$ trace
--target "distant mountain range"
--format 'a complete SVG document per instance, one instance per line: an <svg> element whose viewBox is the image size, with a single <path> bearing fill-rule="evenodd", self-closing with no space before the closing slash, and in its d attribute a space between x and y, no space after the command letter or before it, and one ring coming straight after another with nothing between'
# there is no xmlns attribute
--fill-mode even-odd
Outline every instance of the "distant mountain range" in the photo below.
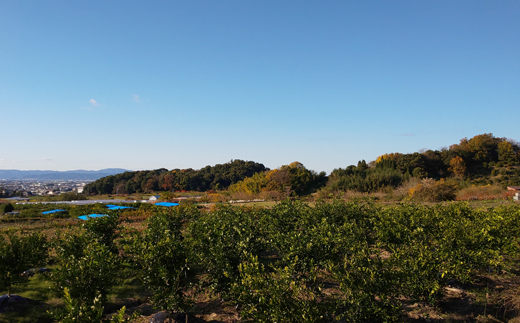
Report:
<svg viewBox="0 0 520 323"><path fill-rule="evenodd" d="M125 172L130 170L116 168L109 168L96 171L81 170L63 171L32 170L0 170L0 180L96 180L106 176L114 175Z"/></svg>

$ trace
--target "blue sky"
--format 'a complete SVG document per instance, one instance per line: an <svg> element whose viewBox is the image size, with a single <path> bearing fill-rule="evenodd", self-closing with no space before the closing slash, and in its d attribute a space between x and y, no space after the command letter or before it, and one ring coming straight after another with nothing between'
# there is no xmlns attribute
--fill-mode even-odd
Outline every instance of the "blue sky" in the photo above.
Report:
<svg viewBox="0 0 520 323"><path fill-rule="evenodd" d="M199 168L236 159L253 160L273 169L297 160L310 169L327 172L392 152L410 153L424 148L437 149L456 143L462 138L484 133L520 140L519 114L520 88L520 1L421 1L13 1L0 3L0 109L2 136L0 147L0 169L95 170L112 167L131 169L182 168Z"/></svg>

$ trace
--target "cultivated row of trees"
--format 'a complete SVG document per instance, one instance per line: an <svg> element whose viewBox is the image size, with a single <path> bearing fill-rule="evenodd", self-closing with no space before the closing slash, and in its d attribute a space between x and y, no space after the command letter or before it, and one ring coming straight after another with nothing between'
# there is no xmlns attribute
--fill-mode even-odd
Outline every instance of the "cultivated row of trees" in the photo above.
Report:
<svg viewBox="0 0 520 323"><path fill-rule="evenodd" d="M154 307L172 312L196 314L195 302L198 294L212 295L236 305L242 318L254 322L382 322L400 321L402 313L402 302L422 300L434 304L442 298L443 288L451 281L470 282L478 272L497 268L503 265L505 256L519 256L520 210L518 206L501 207L493 209L472 209L466 204L437 205L432 207L402 204L388 209L367 203L321 202L312 207L299 201L286 200L270 209L221 206L208 213L200 211L192 206L155 210L142 231L123 229L118 214L87 221L81 230L63 231L50 241L40 235L0 237L0 289L8 289L24 280L21 272L29 267L43 264L48 256L47 248L51 248L56 266L50 277L66 300L66 308L53 312L57 322L100 322L108 294L124 275L138 277L149 291ZM35 249L29 253L22 240Z"/></svg>

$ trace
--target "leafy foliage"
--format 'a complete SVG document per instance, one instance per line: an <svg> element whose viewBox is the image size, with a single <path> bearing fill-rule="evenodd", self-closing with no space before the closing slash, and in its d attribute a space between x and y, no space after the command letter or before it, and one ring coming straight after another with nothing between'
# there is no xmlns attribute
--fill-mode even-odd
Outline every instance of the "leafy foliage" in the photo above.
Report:
<svg viewBox="0 0 520 323"><path fill-rule="evenodd" d="M236 301L241 304L240 311L242 317L257 322L323 322L328 310L325 304L319 302L320 290L315 278L311 276L304 279L294 279L294 266L275 268L270 272L258 261L258 257L250 256L248 260L239 265L240 278L233 286L233 291L236 296Z"/></svg>
<svg viewBox="0 0 520 323"><path fill-rule="evenodd" d="M338 191L342 191L353 190L365 192L370 192L378 190L384 187L396 187L403 182L406 177L397 170L389 168L370 168L349 166L345 169L334 169L330 176L327 185L328 190L333 192Z"/></svg>
<svg viewBox="0 0 520 323"><path fill-rule="evenodd" d="M280 257L283 264L292 266L299 272L306 272L314 268L326 268L329 262L336 260L344 254L344 250L352 243L359 243L365 239L368 230L367 223L359 215L368 209L359 209L350 204L344 204L337 202L329 204L319 202L314 209L299 201L292 201L286 200L274 207L272 213L264 219L265 226L269 228L268 233L268 239Z"/></svg>
<svg viewBox="0 0 520 323"><path fill-rule="evenodd" d="M455 156L457 157L453 157L450 161L450 166L449 170L457 177L461 178L465 175L466 171L466 164L463 159L459 156Z"/></svg>
<svg viewBox="0 0 520 323"><path fill-rule="evenodd" d="M14 209L13 205L10 203L6 204L3 208L3 212L5 213L12 212Z"/></svg>
<svg viewBox="0 0 520 323"><path fill-rule="evenodd" d="M441 299L444 289L452 279L464 283L473 281L477 273L502 266L507 258L520 255L520 206L514 205L475 209L464 203L449 203L430 206L407 203L391 206L378 206L369 201L346 202L338 200L330 202L319 201L312 206L301 201L287 199L269 209L219 206L207 213L202 213L194 206L181 206L169 209L154 207L143 232L133 231L124 236L125 243L109 243L107 238L120 239L116 222L87 222L80 232L62 232L54 243L58 268L51 274L67 299L65 312L55 313L61 322L108 320L102 317L102 310L108 291L117 281L120 258L109 246L131 246L123 250L128 264L151 292L154 305L170 312L186 312L194 310L191 297L196 291L216 292L227 301L236 304L242 319L257 322L389 322L401 320L401 300L425 301L436 305ZM361 162L357 167L367 170L368 166ZM118 320L125 319L120 311Z"/></svg>
<svg viewBox="0 0 520 323"><path fill-rule="evenodd" d="M443 179L437 181L427 178L420 181L421 182L409 189L408 194L410 200L419 201L438 202L452 200L455 198L456 186L452 181L448 182Z"/></svg>
<svg viewBox="0 0 520 323"><path fill-rule="evenodd" d="M325 185L327 178L325 172L317 173L315 171L309 170L302 164L298 162L294 162L288 165L284 165L277 169L256 174L230 186L229 191L233 193L240 192L252 195L258 194L262 192L268 192L273 191L286 193L287 196L294 192L297 195L301 195L308 194L316 190Z"/></svg>
<svg viewBox="0 0 520 323"><path fill-rule="evenodd" d="M71 296L81 304L87 306L92 305L93 300L98 298L103 305L106 301L106 296L113 286L119 281L120 259L106 246L84 234L79 234L65 233L56 241L55 246L59 267L53 271L52 276L59 290L64 292L64 288L68 288Z"/></svg>
<svg viewBox="0 0 520 323"><path fill-rule="evenodd" d="M8 295L11 295L12 286L28 282L29 275L23 275L24 271L40 266L47 260L48 243L46 238L42 235L38 233L35 233L24 236L12 235L8 237L0 233L0 290L8 289Z"/></svg>
<svg viewBox="0 0 520 323"><path fill-rule="evenodd" d="M250 161L234 160L224 164L218 164L212 167L208 166L199 170L187 169L176 169L169 171L165 168L149 171L127 172L120 174L104 177L94 182L87 184L84 188L84 194L128 194L144 192L180 190L205 191L212 189L224 189L228 187L232 184L252 176L256 173L267 170L263 164Z"/></svg>
<svg viewBox="0 0 520 323"><path fill-rule="evenodd" d="M117 248L115 244L116 239L119 235L118 236L117 230L120 223L120 219L118 214L110 214L104 217L92 218L84 222L82 226L86 229L87 235L90 239L95 240L99 243L107 247L112 253L117 253Z"/></svg>
<svg viewBox="0 0 520 323"><path fill-rule="evenodd" d="M139 277L152 293L152 300L155 306L172 312L176 310L187 311L191 305L191 301L185 294L187 288L191 283L191 273L188 258L189 253L187 244L181 232L186 217L184 213L186 209L180 208L158 213L149 219L147 229L135 241L132 252L133 261L139 272Z"/></svg>
<svg viewBox="0 0 520 323"><path fill-rule="evenodd" d="M103 314L103 306L99 297L97 297L87 304L81 303L77 300L72 298L67 287L65 287L63 291L64 295L65 306L63 310L56 310L50 311L56 321L60 323L84 323L99 322L101 323Z"/></svg>
<svg viewBox="0 0 520 323"><path fill-rule="evenodd" d="M506 223L511 223L518 215L509 214L507 222L503 216L505 209L491 210L486 212L472 210L467 204L453 204L449 205L437 205L431 208L417 205L403 205L399 207L386 210L378 214L376 221L376 233L380 246L392 254L390 259L396 261L395 266L405 279L400 283L401 293L410 297L422 299L432 302L436 301L448 280L454 278L461 281L469 281L473 270L501 265L502 259L501 255L506 249L510 252L517 252L514 237L511 231L494 231L500 228ZM503 235L509 236L511 240L502 239Z"/></svg>
<svg viewBox="0 0 520 323"><path fill-rule="evenodd" d="M465 138L461 140L459 144L452 145L449 149L430 150L408 154L395 153L383 154L377 158L372 167L367 167L361 160L357 166L351 165L344 169L340 168L332 170L325 192L330 193L341 191L354 190L364 192L374 192L389 187L395 188L407 181L412 177L422 179L432 179L437 181L451 177L478 181L480 176L491 176L497 171L497 167L506 165L511 166L520 163L520 145L514 140L495 137L491 134L482 134L469 139ZM501 185L516 185L520 183L520 179L516 174L510 178L505 176L500 179L506 181ZM449 187L440 187L446 183L440 182L438 189L449 189ZM447 195L441 199L437 198L429 199L435 201L446 199ZM454 194L448 194L453 200Z"/></svg>
<svg viewBox="0 0 520 323"><path fill-rule="evenodd" d="M350 247L339 263L335 263L330 268L334 277L340 284L341 297L337 298L338 307L345 310L339 312L340 316L348 322L384 322L399 321L401 306L399 295L400 275L395 269L396 261L392 260L383 260L379 254L381 250L362 243Z"/></svg>
<svg viewBox="0 0 520 323"><path fill-rule="evenodd" d="M50 312L58 323L110 323L108 322L117 323L129 323L133 321L137 318L137 313L135 313L129 317L125 317L124 313L127 308L123 306L111 319L103 319L103 306L99 296L92 301L91 305L83 304L72 298L69 292L68 288L64 287L64 297L65 305L64 309L56 309Z"/></svg>
<svg viewBox="0 0 520 323"><path fill-rule="evenodd" d="M258 222L261 215L254 209L249 210L230 207L219 207L214 212L204 215L189 225L188 232L194 262L204 269L209 273L211 284L215 291L226 293L238 274L239 264L243 262L248 254L258 255L263 249L263 235L261 231L261 227Z"/></svg>

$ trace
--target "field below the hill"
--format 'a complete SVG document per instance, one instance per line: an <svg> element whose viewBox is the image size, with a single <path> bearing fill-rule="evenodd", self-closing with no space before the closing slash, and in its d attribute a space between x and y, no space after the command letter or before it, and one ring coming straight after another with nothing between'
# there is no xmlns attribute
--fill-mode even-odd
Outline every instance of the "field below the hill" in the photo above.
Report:
<svg viewBox="0 0 520 323"><path fill-rule="evenodd" d="M520 206L510 201L483 201L418 204L375 203L369 199L358 199L353 202L337 200L307 203L296 200L286 200L266 205L212 205L208 208L191 204L170 208L147 205L131 210L107 211L107 217L81 221L70 218L21 218L1 220L0 294L11 293L24 297L25 303L0 303L0 322L63 322L65 317L77 317L76 321L125 321L110 317L124 306L128 322L149 322L151 318L169 314L180 319L186 312L190 322L346 322L406 321L495 322L520 320L520 257L518 240L520 236ZM26 279L12 279L31 267L51 269ZM19 250L33 250L34 257L16 257Z"/></svg>

